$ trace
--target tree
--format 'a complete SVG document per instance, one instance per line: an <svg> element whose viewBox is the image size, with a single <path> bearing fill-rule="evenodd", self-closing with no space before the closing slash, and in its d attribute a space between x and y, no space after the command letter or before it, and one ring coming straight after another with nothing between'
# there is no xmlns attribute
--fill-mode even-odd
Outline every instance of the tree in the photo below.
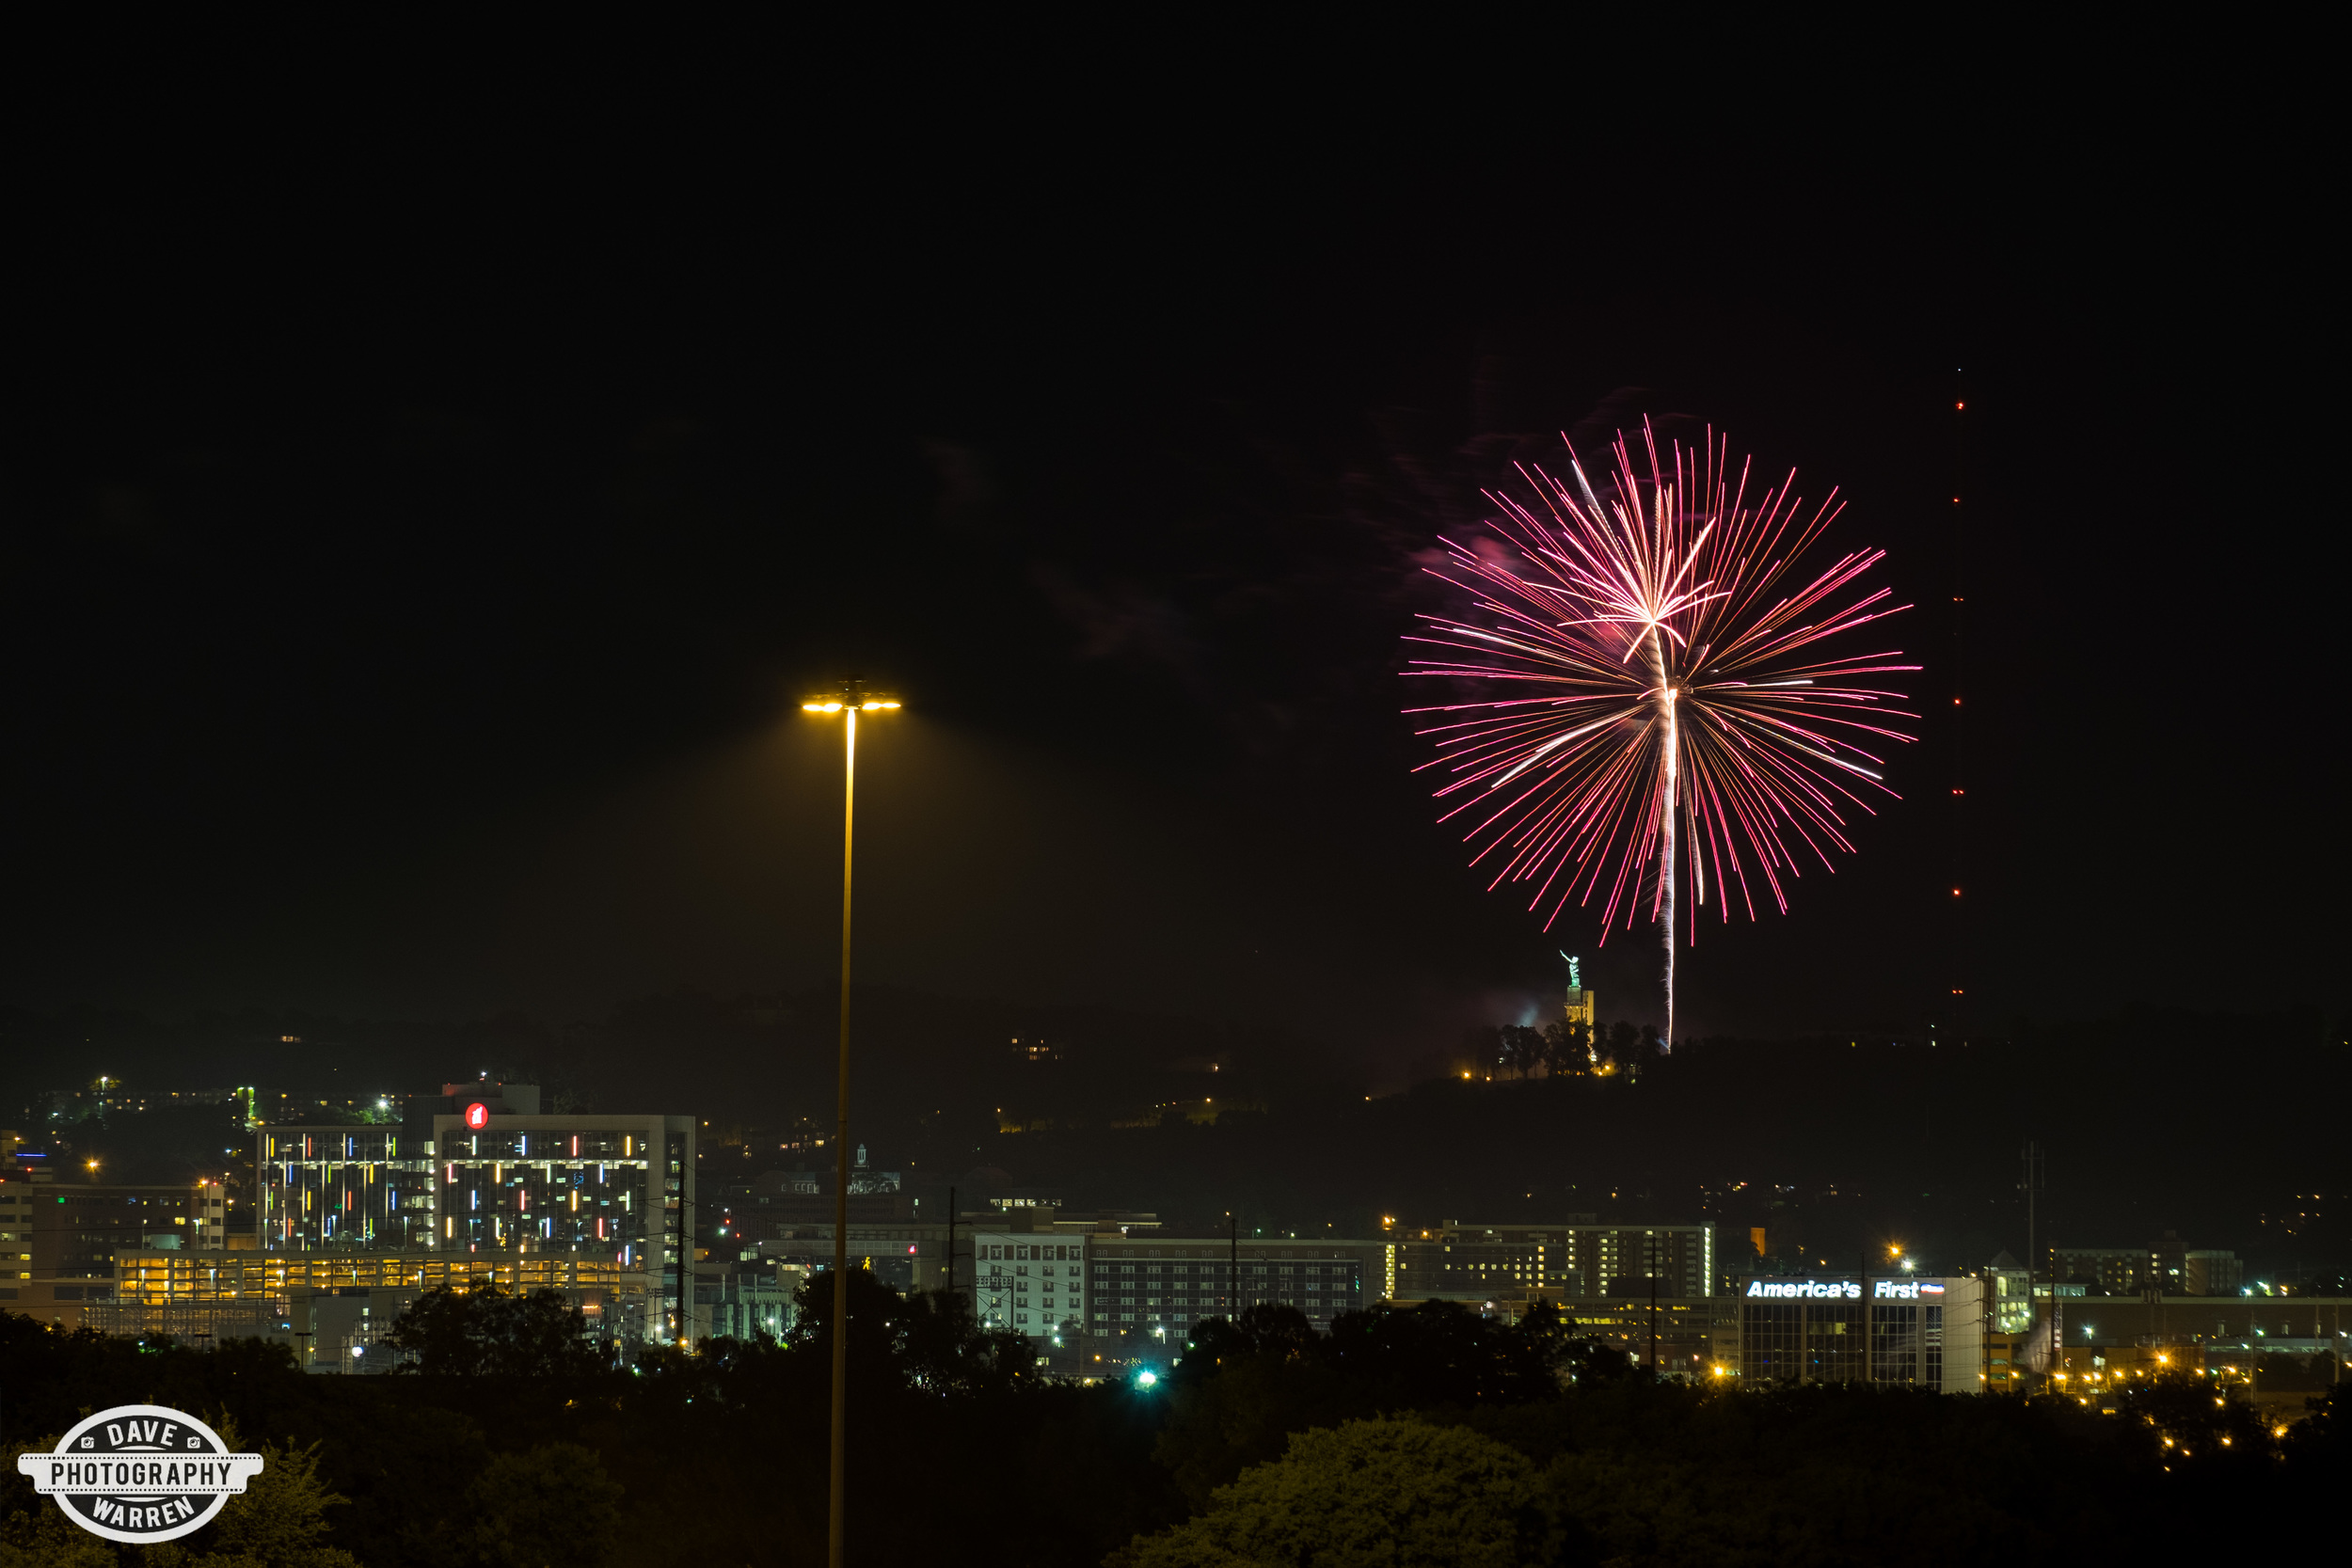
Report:
<svg viewBox="0 0 2352 1568"><path fill-rule="evenodd" d="M324 1544L329 1529L324 1512L349 1499L329 1491L318 1474L319 1444L299 1448L261 1445L263 1466L243 1494L230 1497L221 1514L204 1529L186 1540L143 1548L140 1560L148 1568L360 1568L357 1559L342 1549ZM217 1429L231 1452L245 1449L234 1422L224 1418Z"/></svg>
<svg viewBox="0 0 2352 1568"><path fill-rule="evenodd" d="M1528 1342L1559 1382L1575 1385L1613 1383L1635 1375L1633 1357L1593 1336L1574 1337L1571 1323L1553 1302L1538 1300L1522 1316L1516 1326L1518 1336Z"/></svg>
<svg viewBox="0 0 2352 1568"><path fill-rule="evenodd" d="M849 1274L851 1376L874 1376L934 1394L969 1394L1027 1386L1035 1382L1035 1351L1025 1335L981 1327L963 1296L925 1291L903 1295L862 1268ZM830 1358L834 1320L834 1277L829 1270L813 1274L796 1293L797 1314L783 1341L787 1350L825 1362Z"/></svg>
<svg viewBox="0 0 2352 1568"><path fill-rule="evenodd" d="M1501 1030L1496 1025L1478 1024L1466 1027L1462 1033L1460 1046L1462 1056L1476 1076L1483 1077L1502 1058L1503 1052Z"/></svg>
<svg viewBox="0 0 2352 1568"><path fill-rule="evenodd" d="M1322 1348L1333 1365L1379 1390L1380 1409L1424 1409L1509 1404L1556 1397L1560 1386L1549 1361L1550 1319L1537 1316L1530 1325L1488 1319L1454 1301L1426 1301L1410 1307L1347 1313L1336 1320Z"/></svg>
<svg viewBox="0 0 2352 1568"><path fill-rule="evenodd" d="M623 1488L609 1477L592 1449L560 1441L494 1457L469 1490L480 1561L494 1568L535 1568L558 1562L571 1568L598 1568L609 1560Z"/></svg>
<svg viewBox="0 0 2352 1568"><path fill-rule="evenodd" d="M1505 1025L1500 1031L1501 1053L1503 1061L1522 1076L1530 1075L1544 1057L1546 1043L1542 1032L1536 1028L1519 1025Z"/></svg>
<svg viewBox="0 0 2352 1568"><path fill-rule="evenodd" d="M6 1498L6 1513L0 1513L0 1568L117 1568L119 1560L113 1546L68 1520L58 1506L34 1493L32 1481L18 1471L18 1456L28 1451L54 1452L60 1435L54 1433L34 1445L11 1444L6 1449L4 1469L0 1469L0 1496Z"/></svg>
<svg viewBox="0 0 2352 1568"><path fill-rule="evenodd" d="M584 1315L555 1290L541 1290L520 1296L501 1287L490 1286L470 1291L439 1288L423 1293L405 1310L385 1338L385 1343L415 1359L399 1370L432 1376L582 1376L604 1370L604 1355L588 1340Z"/></svg>
<svg viewBox="0 0 2352 1568"><path fill-rule="evenodd" d="M1253 1465L1278 1458L1290 1433L1398 1410L1485 1409L1557 1397L1562 1386L1551 1363L1557 1352L1556 1318L1531 1313L1532 1326L1489 1321L1454 1303L1430 1302L1416 1307L1343 1314L1328 1335L1319 1335L1295 1308L1274 1305L1252 1307L1232 1322L1215 1320L1200 1325L1173 1374L1169 1413L1154 1453L1196 1504Z"/></svg>
<svg viewBox="0 0 2352 1568"><path fill-rule="evenodd" d="M1463 1428L1432 1426L1414 1419L1379 1418L1295 1435L1282 1459L1251 1469L1215 1494L1206 1513L1159 1535L1140 1538L1108 1560L1119 1568L1286 1568L1290 1565L1362 1563L1392 1568L1506 1568L1526 1560L1542 1542L1542 1516L1534 1507L1534 1466L1517 1450Z"/></svg>
<svg viewBox="0 0 2352 1568"><path fill-rule="evenodd" d="M1544 1026L1544 1060L1549 1073L1553 1076L1566 1076L1585 1073L1589 1068L1590 1029L1586 1024L1556 1020Z"/></svg>

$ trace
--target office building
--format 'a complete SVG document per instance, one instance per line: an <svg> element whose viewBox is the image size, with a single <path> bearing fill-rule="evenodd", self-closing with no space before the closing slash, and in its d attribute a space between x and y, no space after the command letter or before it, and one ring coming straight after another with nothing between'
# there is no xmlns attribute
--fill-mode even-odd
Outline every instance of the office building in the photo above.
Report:
<svg viewBox="0 0 2352 1568"><path fill-rule="evenodd" d="M1739 1301L1738 1359L1723 1358L1747 1383L1867 1383L1958 1392L1980 1392L1987 1325L1984 1281L1973 1276L1875 1276L1833 1275L1794 1278L1752 1277L1745 1281Z"/></svg>
<svg viewBox="0 0 2352 1568"><path fill-rule="evenodd" d="M111 1299L115 1285L114 1255L121 1249L153 1248L196 1259L219 1254L226 1242L226 1199L220 1181L205 1181L183 1185L128 1185L54 1180L44 1172L0 1177L0 1306L46 1322L78 1324L84 1305Z"/></svg>

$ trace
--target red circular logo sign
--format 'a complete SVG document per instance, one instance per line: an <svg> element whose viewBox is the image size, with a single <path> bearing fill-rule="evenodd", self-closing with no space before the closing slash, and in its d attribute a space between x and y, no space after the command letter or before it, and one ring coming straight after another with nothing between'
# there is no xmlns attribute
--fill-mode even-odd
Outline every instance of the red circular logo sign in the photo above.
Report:
<svg viewBox="0 0 2352 1568"><path fill-rule="evenodd" d="M466 1124L470 1129L478 1131L486 1127L490 1114L486 1105L482 1102L474 1102L468 1105L465 1114Z"/></svg>

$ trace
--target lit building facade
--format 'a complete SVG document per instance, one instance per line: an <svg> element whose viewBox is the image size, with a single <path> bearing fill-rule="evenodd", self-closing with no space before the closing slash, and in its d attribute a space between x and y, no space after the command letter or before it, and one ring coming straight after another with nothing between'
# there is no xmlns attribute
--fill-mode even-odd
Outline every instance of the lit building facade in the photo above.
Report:
<svg viewBox="0 0 2352 1568"><path fill-rule="evenodd" d="M405 1127L264 1127L257 1130L257 1230L264 1254L327 1257L384 1254L557 1255L602 1260L659 1281L660 1322L675 1325L694 1210L695 1119L681 1116L536 1115L507 1107L538 1104L534 1087L490 1085L477 1099L453 1085L430 1117L413 1117Z"/></svg>
<svg viewBox="0 0 2352 1568"><path fill-rule="evenodd" d="M975 1315L984 1327L1011 1330L1035 1338L1057 1338L1066 1323L1082 1330L1086 1323L1088 1236L976 1227L970 1234L969 1291Z"/></svg>
<svg viewBox="0 0 2352 1568"><path fill-rule="evenodd" d="M795 1294L814 1271L804 1266L782 1264L763 1269L755 1265L735 1265L714 1275L698 1269L695 1277L695 1338L729 1338L749 1342L764 1336L779 1339L798 1317Z"/></svg>
<svg viewBox="0 0 2352 1568"><path fill-rule="evenodd" d="M2177 1236L2168 1235L2153 1247L2124 1248L2056 1247L2049 1249L2042 1262L2042 1281L2083 1286L2087 1293L2137 1297L2153 1291L2168 1295L2201 1297L2224 1296L2237 1292L2244 1285L2244 1265L2233 1251L2186 1248Z"/></svg>
<svg viewBox="0 0 2352 1568"><path fill-rule="evenodd" d="M883 1222L862 1225L853 1220L847 1231L847 1249L851 1268L868 1270L878 1281L904 1292L940 1288L946 1226ZM724 1247L721 1255L741 1262L815 1270L831 1268L834 1255L834 1227L828 1223L776 1227L770 1240Z"/></svg>
<svg viewBox="0 0 2352 1568"><path fill-rule="evenodd" d="M389 1127L266 1126L256 1130L257 1233L262 1250L295 1253L398 1251L437 1245L438 1196L430 1138L414 1137Z"/></svg>
<svg viewBox="0 0 2352 1568"><path fill-rule="evenodd" d="M1387 1294L1401 1302L1438 1299L1454 1300L1517 1315L1534 1300L1597 1299L1648 1294L1654 1278L1658 1296L1685 1300L1705 1299L1713 1293L1715 1227L1710 1224L1666 1226L1607 1226L1573 1220L1560 1225L1476 1225L1454 1222L1413 1233L1398 1242L1393 1282Z"/></svg>
<svg viewBox="0 0 2352 1568"><path fill-rule="evenodd" d="M1170 1237L1148 1234L1090 1237L1087 1250L1087 1330L1099 1338L1123 1339L1141 1349L1163 1343L1180 1351L1194 1327L1207 1319L1233 1317L1261 1303L1293 1307L1318 1331L1328 1331L1337 1316L1376 1303L1385 1273L1386 1243L1272 1237Z"/></svg>
<svg viewBox="0 0 2352 1568"><path fill-rule="evenodd" d="M378 1342L409 1303L430 1290L495 1286L522 1294L549 1289L581 1310L588 1332L622 1356L659 1326L653 1309L658 1275L593 1255L540 1252L431 1250L291 1254L239 1251L203 1255L152 1248L118 1252L110 1301L88 1308L80 1321L112 1334L169 1334L191 1342L246 1336L283 1338L297 1345L307 1370L332 1372L389 1371L395 1357Z"/></svg>
<svg viewBox="0 0 2352 1568"><path fill-rule="evenodd" d="M1077 1333L1132 1354L1182 1349L1197 1324L1266 1303L1295 1307L1315 1329L1327 1331L1336 1317L1380 1300L1389 1249L1384 1243L1267 1237L1162 1236L1149 1215L1067 1217L1041 1210L993 1225L985 1216L959 1228L955 1243L955 1285L984 1326L1020 1333L1042 1343L1065 1343Z"/></svg>
<svg viewBox="0 0 2352 1568"><path fill-rule="evenodd" d="M1824 1275L1801 1278L1750 1278L1744 1283L1740 1300L1736 1362L1730 1368L1748 1383L1864 1383L1921 1387L1946 1392L1979 1392L1985 1388L1982 1359L1987 1326L1985 1283L1977 1277Z"/></svg>
<svg viewBox="0 0 2352 1568"><path fill-rule="evenodd" d="M215 1257L226 1244L226 1198L220 1181L203 1181L182 1185L100 1184L53 1180L45 1174L0 1179L0 1307L47 1322L78 1323L84 1305L111 1299L115 1284L114 1257L119 1250L150 1247L191 1259Z"/></svg>

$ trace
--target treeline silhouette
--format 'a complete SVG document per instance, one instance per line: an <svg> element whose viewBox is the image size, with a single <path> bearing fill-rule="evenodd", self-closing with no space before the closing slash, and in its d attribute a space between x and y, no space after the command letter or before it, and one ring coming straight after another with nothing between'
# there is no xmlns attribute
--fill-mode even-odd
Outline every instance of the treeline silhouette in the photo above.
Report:
<svg viewBox="0 0 2352 1568"><path fill-rule="evenodd" d="M1207 1324L1166 1378L1042 1382L1025 1340L982 1330L958 1302L896 1292L862 1272L851 1279L850 1529L853 1563L1064 1564L1308 1560L1312 1541L1374 1530L1407 1563L1865 1564L1901 1560L2045 1562L2203 1552L2290 1533L2352 1480L2352 1402L2339 1393L2282 1434L2250 1408L2188 1380L2122 1396L2111 1416L2065 1401L1957 1397L1856 1387L1723 1389L1660 1382L1547 1311L1503 1324L1447 1304L1348 1314L1325 1334L1279 1306ZM405 1316L390 1338L408 1367L367 1378L304 1376L283 1348L247 1340L210 1350L50 1330L12 1314L0 1319L0 1419L11 1449L53 1439L87 1410L154 1402L232 1422L252 1442L315 1449L329 1544L373 1568L637 1560L802 1566L823 1560L832 1291L818 1280L786 1339L658 1351L623 1371L583 1348L580 1319L555 1296L433 1295ZM40 1503L9 1465L0 1551L31 1547Z"/></svg>

